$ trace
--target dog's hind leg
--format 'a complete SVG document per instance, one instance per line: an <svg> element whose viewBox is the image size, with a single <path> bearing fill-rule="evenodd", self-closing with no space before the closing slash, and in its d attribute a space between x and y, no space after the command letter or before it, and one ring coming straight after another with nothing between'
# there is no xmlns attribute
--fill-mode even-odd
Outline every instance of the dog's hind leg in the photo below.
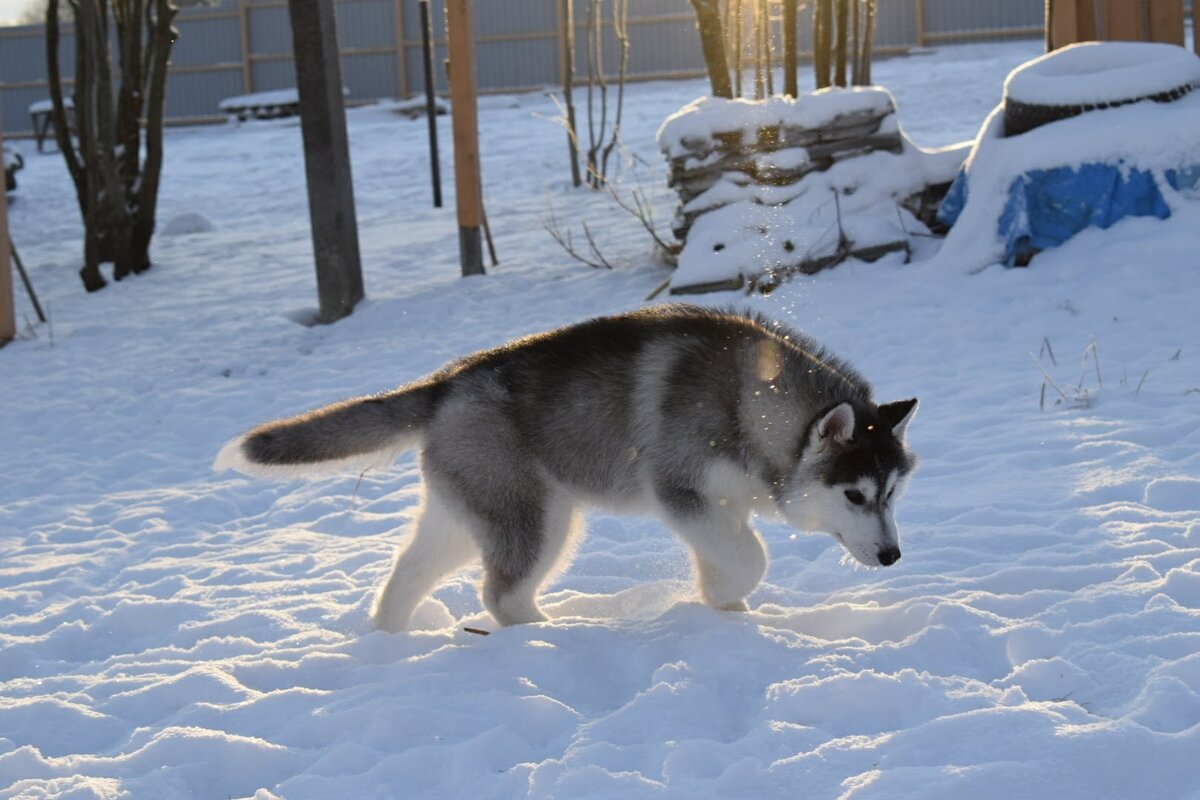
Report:
<svg viewBox="0 0 1200 800"><path fill-rule="evenodd" d="M543 503L527 504L521 514L508 514L490 521L492 528L483 555L485 574L481 593L484 605L500 625L530 623L548 619L537 604L537 594L542 585L555 573L567 565L582 525L582 515L564 498L554 498L551 492L543 492Z"/></svg>
<svg viewBox="0 0 1200 800"><path fill-rule="evenodd" d="M461 519L461 512L447 494L426 482L424 501L419 513L412 539L396 556L391 573L378 594L371 616L376 627L389 633L405 630L416 607L445 576L464 565L478 555L478 550Z"/></svg>

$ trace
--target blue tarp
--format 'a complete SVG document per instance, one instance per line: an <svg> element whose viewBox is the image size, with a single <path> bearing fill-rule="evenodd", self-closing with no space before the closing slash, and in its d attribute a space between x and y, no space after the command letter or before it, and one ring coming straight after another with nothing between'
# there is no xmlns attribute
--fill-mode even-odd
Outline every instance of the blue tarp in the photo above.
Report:
<svg viewBox="0 0 1200 800"><path fill-rule="evenodd" d="M1086 227L1106 228L1127 216L1153 216L1163 220L1171 214L1159 188L1155 173L1138 169L1127 169L1118 164L1092 163L1077 168L1065 167L1029 171L1016 178L1010 186L1007 201L998 221L998 234L1005 242L1004 262L1010 266L1026 263L1035 252L1060 244ZM962 212L968 197L968 178L965 170L960 170L938 211L938 220L951 227ZM1200 183L1200 165L1167 171L1160 174L1172 188L1178 190L1194 188Z"/></svg>

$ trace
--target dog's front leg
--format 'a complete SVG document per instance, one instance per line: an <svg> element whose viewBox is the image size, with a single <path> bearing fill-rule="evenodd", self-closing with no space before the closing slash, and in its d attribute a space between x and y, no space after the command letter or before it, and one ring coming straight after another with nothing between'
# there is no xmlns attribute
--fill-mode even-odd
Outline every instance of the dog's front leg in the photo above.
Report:
<svg viewBox="0 0 1200 800"><path fill-rule="evenodd" d="M716 512L710 512L672 520L672 526L692 550L694 571L701 599L709 606L724 610L747 611L746 598L758 586L766 572L768 561L765 545L760 534L749 525L748 514L741 516Z"/></svg>

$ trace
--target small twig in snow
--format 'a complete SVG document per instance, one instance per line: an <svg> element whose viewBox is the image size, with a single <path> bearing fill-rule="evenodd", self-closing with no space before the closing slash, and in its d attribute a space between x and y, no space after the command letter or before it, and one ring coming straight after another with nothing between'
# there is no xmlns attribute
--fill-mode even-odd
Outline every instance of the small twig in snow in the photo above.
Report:
<svg viewBox="0 0 1200 800"><path fill-rule="evenodd" d="M1043 342L1043 349L1049 356L1053 365L1057 366L1057 362L1053 352L1053 350L1048 337L1044 337Z"/></svg>
<svg viewBox="0 0 1200 800"><path fill-rule="evenodd" d="M1042 373L1045 380L1060 396L1063 402L1071 402L1067 396L1046 371L1038 359L1031 353L1030 354L1031 358Z"/></svg>
<svg viewBox="0 0 1200 800"><path fill-rule="evenodd" d="M1148 368L1143 375L1136 388L1134 393L1138 394L1145 380L1148 375L1150 370Z"/></svg>

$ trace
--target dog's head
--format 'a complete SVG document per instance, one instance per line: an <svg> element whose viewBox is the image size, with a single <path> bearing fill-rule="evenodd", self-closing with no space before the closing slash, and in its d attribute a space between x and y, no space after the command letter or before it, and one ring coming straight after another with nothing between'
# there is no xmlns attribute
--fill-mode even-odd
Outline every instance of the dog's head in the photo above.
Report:
<svg viewBox="0 0 1200 800"><path fill-rule="evenodd" d="M905 430L917 411L918 400L910 399L877 406L843 402L817 415L803 437L797 467L779 500L784 519L797 528L827 532L837 539L854 559L867 566L888 566L900 559L899 534L892 509L917 461L905 444Z"/></svg>

